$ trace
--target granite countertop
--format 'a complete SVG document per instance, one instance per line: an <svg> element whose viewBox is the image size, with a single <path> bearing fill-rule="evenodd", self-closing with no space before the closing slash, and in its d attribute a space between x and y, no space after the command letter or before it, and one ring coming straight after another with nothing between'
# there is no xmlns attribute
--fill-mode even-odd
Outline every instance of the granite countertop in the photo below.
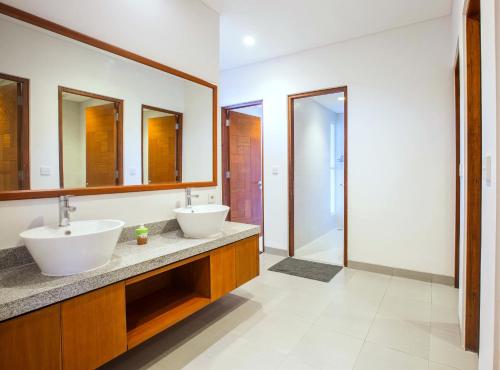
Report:
<svg viewBox="0 0 500 370"><path fill-rule="evenodd" d="M0 321L8 319L64 300L123 280L196 255L206 252L236 241L258 234L260 230L259 226L229 222L225 222L222 235L212 239L188 239L182 237L182 232L178 230L152 236L147 246L138 246L135 241L119 243L110 262L105 266L92 271L64 277L50 277L42 275L38 266L34 263L0 270Z"/></svg>

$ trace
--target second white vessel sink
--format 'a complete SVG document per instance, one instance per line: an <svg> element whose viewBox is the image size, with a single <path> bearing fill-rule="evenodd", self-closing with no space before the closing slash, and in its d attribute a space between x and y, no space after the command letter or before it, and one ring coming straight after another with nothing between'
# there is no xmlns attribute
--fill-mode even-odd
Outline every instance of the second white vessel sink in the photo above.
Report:
<svg viewBox="0 0 500 370"><path fill-rule="evenodd" d="M42 274L50 276L65 276L87 271L103 266L109 262L116 246L119 237L124 225L124 221L116 220L90 220L88 221L73 221L70 225L62 227L56 226L45 226L27 230L21 233L20 237L24 240L26 246L41 270Z"/></svg>
<svg viewBox="0 0 500 370"><path fill-rule="evenodd" d="M174 213L185 236L191 238L210 238L218 236L221 233L223 224L229 211L229 207L224 205L218 205L211 204L207 205L199 205L183 208L174 209Z"/></svg>

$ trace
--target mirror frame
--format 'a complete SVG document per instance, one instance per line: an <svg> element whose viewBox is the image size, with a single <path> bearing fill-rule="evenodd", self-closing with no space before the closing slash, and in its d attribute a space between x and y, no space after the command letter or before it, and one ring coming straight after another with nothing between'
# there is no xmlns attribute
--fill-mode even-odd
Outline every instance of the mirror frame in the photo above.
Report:
<svg viewBox="0 0 500 370"><path fill-rule="evenodd" d="M13 18L77 41L156 69L212 89L212 180L200 182L195 182L160 184L123 185L85 188L57 189L23 190L0 192L0 201L45 198L55 197L63 195L73 195L78 196L136 192L182 189L194 187L217 187L217 158L218 154L217 147L217 85L213 84L202 79L113 45L102 41L48 20L0 2L0 14Z"/></svg>

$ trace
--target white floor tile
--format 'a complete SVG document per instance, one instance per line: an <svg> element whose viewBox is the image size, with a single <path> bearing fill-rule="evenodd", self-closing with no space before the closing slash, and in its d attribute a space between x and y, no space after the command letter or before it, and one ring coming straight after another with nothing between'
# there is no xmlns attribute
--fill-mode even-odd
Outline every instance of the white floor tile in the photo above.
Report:
<svg viewBox="0 0 500 370"><path fill-rule="evenodd" d="M440 284L432 284L432 303L436 305L445 306L452 308L458 308L458 290L453 287Z"/></svg>
<svg viewBox="0 0 500 370"><path fill-rule="evenodd" d="M311 327L307 333L303 337L295 346L289 355L291 358L300 363L319 368L325 368L327 365L329 369L342 370L352 369L356 359L360 351L363 341L352 337L334 332L315 325Z"/></svg>
<svg viewBox="0 0 500 370"><path fill-rule="evenodd" d="M457 333L450 331L433 328L432 331L430 345L430 360L434 362L450 366L462 370L477 370L477 355L473 353L464 351L461 344L459 332Z"/></svg>
<svg viewBox="0 0 500 370"><path fill-rule="evenodd" d="M431 315L431 303L419 300L397 296L391 296L386 294L382 301L378 311L379 315L392 318L425 324L426 325L430 325Z"/></svg>
<svg viewBox="0 0 500 370"><path fill-rule="evenodd" d="M327 233L312 241L306 245L296 248L295 253L296 258L304 259L319 262L341 265L343 264L343 241L344 231L335 229Z"/></svg>
<svg viewBox="0 0 500 370"><path fill-rule="evenodd" d="M451 331L458 334L460 333L459 320L457 311L459 307L450 307L437 305L433 304L431 307L431 324L432 328L443 330Z"/></svg>
<svg viewBox="0 0 500 370"><path fill-rule="evenodd" d="M354 369L357 370L428 370L428 361L424 359L406 354L402 352L379 345L367 342L366 341L357 360Z"/></svg>
<svg viewBox="0 0 500 370"><path fill-rule="evenodd" d="M405 278L393 277L390 283L386 293L387 296L398 297L427 302L431 303L431 283L424 282L416 280L407 279Z"/></svg>
<svg viewBox="0 0 500 370"><path fill-rule="evenodd" d="M412 355L427 359L429 358L430 335L430 326L421 322L388 317L377 314L377 315L367 337L367 341L386 346L406 353Z"/></svg>
<svg viewBox="0 0 500 370"><path fill-rule="evenodd" d="M431 361L430 360L429 366L429 370L462 370L456 368L447 366L442 364L435 363Z"/></svg>
<svg viewBox="0 0 500 370"><path fill-rule="evenodd" d="M297 344L311 326L311 324L303 321L296 315L288 314L284 312L269 314L244 334L241 337L249 342L261 344L267 347L285 354L290 352L293 347Z"/></svg>

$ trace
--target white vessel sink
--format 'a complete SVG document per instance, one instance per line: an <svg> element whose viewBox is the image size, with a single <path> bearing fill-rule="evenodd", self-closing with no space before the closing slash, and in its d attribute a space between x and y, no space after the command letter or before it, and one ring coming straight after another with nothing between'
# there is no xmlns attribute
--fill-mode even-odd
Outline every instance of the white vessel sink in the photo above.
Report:
<svg viewBox="0 0 500 370"><path fill-rule="evenodd" d="M197 205L191 207L174 209L174 213L185 236L191 238L211 238L220 235L223 224L229 211L229 207L224 205Z"/></svg>
<svg viewBox="0 0 500 370"><path fill-rule="evenodd" d="M107 264L110 260L125 222L118 220L90 220L88 221L74 221L68 226L63 227L55 226L45 226L27 230L21 233L20 237L24 240L25 244L44 275L53 276L64 276L92 270Z"/></svg>

